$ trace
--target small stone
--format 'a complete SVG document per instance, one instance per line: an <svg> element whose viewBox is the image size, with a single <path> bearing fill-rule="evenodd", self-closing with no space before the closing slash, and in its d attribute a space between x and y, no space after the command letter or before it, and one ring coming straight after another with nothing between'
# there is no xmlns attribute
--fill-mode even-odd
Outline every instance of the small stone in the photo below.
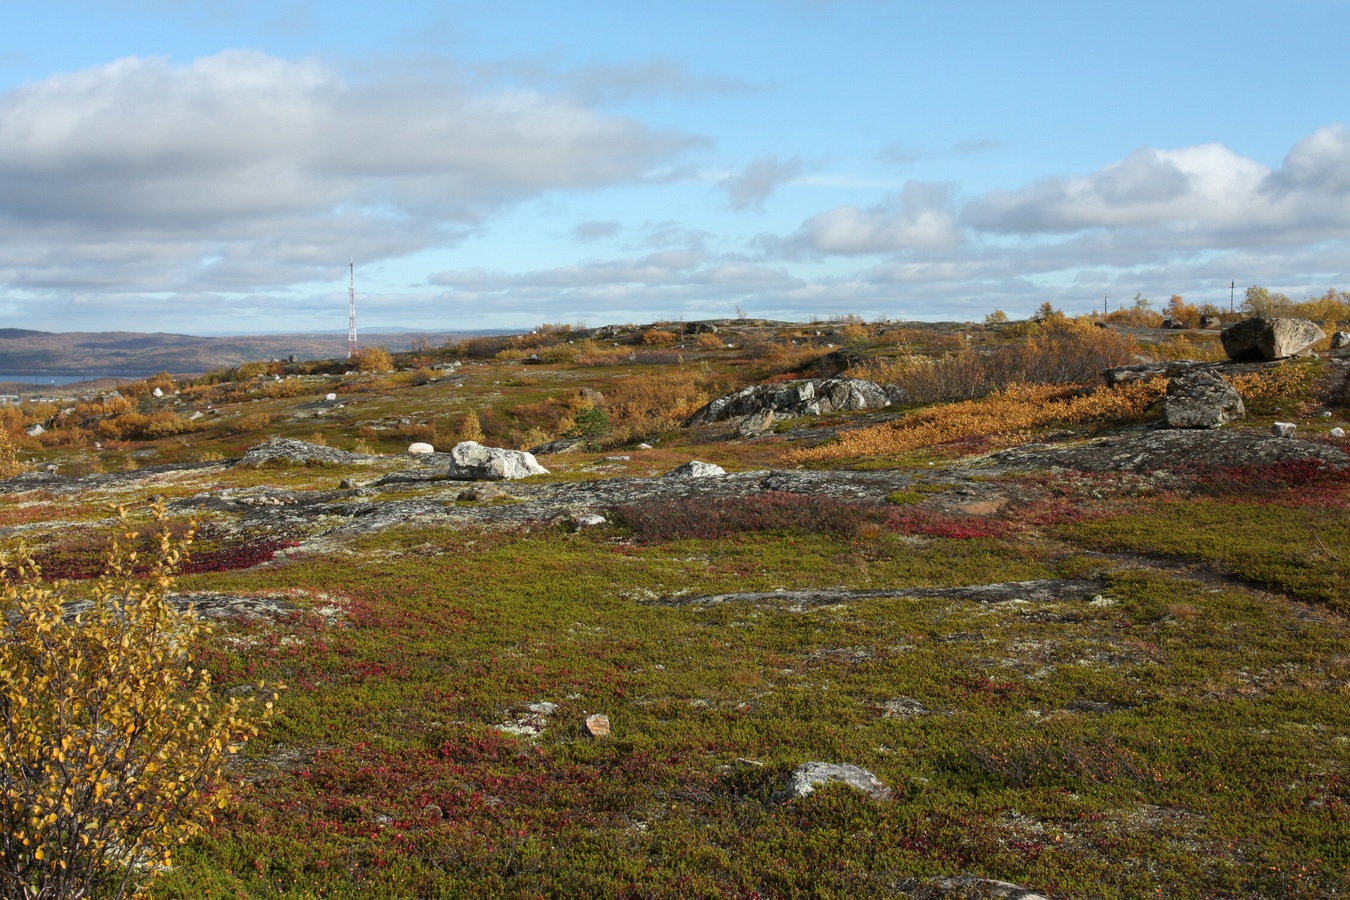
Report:
<svg viewBox="0 0 1350 900"><path fill-rule="evenodd" d="M35 423L35 424L26 429L26 434L35 437L45 433L46 429L39 423Z"/></svg>
<svg viewBox="0 0 1350 900"><path fill-rule="evenodd" d="M1293 438L1295 434L1297 426L1293 423L1281 422L1275 422L1272 426L1272 434L1277 437L1286 438Z"/></svg>
<svg viewBox="0 0 1350 900"><path fill-rule="evenodd" d="M636 447L637 450L649 450L653 449L653 445L643 442L645 443L639 443Z"/></svg>
<svg viewBox="0 0 1350 900"><path fill-rule="evenodd" d="M324 398L325 402L333 402L337 400L337 394L331 392L326 394Z"/></svg>
<svg viewBox="0 0 1350 900"><path fill-rule="evenodd" d="M164 395L163 389L156 387L152 392L152 396L156 398L162 398Z"/></svg>
<svg viewBox="0 0 1350 900"><path fill-rule="evenodd" d="M196 421L202 418L205 415L200 411L194 411L190 417L189 416L189 421Z"/></svg>
<svg viewBox="0 0 1350 900"><path fill-rule="evenodd" d="M460 492L456 499L460 501L480 502L506 498L510 496L507 491L494 485L486 484L470 488Z"/></svg>
<svg viewBox="0 0 1350 900"><path fill-rule="evenodd" d="M550 715L556 712L558 708L557 704L545 701L528 704L527 709L531 712L540 715Z"/></svg>
<svg viewBox="0 0 1350 900"><path fill-rule="evenodd" d="M1344 438L1345 434L1345 430L1340 427L1335 427L1330 430L1330 436L1337 439Z"/></svg>
<svg viewBox="0 0 1350 900"><path fill-rule="evenodd" d="M1331 349L1340 349L1350 347L1350 332L1340 331L1336 331L1332 336L1330 345Z"/></svg>
<svg viewBox="0 0 1350 900"><path fill-rule="evenodd" d="M576 516L571 522L576 530L581 530L601 526L607 524L608 520L602 515L591 513Z"/></svg>
<svg viewBox="0 0 1350 900"><path fill-rule="evenodd" d="M1318 413L1318 418L1332 418L1332 412L1324 410Z"/></svg>
<svg viewBox="0 0 1350 900"><path fill-rule="evenodd" d="M606 714L594 714L586 718L585 723L585 730L593 738L600 738L607 737L610 733L610 722Z"/></svg>
<svg viewBox="0 0 1350 900"><path fill-rule="evenodd" d="M408 447L406 452L411 455L422 455L433 454L435 451L433 444L422 442L414 442Z"/></svg>
<svg viewBox="0 0 1350 900"><path fill-rule="evenodd" d="M697 478L719 476L727 474L723 468L715 464L704 463L696 460L692 460L667 473L664 477L671 478Z"/></svg>
<svg viewBox="0 0 1350 900"><path fill-rule="evenodd" d="M347 490L356 489L358 485L353 479L347 478L341 480L339 484L339 489Z"/></svg>

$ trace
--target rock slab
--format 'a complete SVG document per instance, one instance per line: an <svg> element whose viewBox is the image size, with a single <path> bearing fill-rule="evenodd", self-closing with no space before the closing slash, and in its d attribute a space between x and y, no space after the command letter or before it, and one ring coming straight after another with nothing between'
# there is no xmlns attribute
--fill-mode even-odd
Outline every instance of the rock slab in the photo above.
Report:
<svg viewBox="0 0 1350 900"><path fill-rule="evenodd" d="M1187 373L1169 380L1164 408L1167 424L1173 428L1217 428L1229 422L1245 417L1245 408L1238 392L1222 378L1209 372L1201 370Z"/></svg>
<svg viewBox="0 0 1350 900"><path fill-rule="evenodd" d="M795 769L789 777L784 787L771 796L771 802L782 803L809 796L817 787L832 783L843 783L876 799L888 799L892 791L869 771L850 764L836 764L821 762L808 762Z"/></svg>
<svg viewBox="0 0 1350 900"><path fill-rule="evenodd" d="M1262 317L1255 317L1232 325L1222 330L1220 336L1226 353L1231 360L1273 360L1294 356L1325 337L1325 333L1314 323L1305 319Z"/></svg>
<svg viewBox="0 0 1350 900"><path fill-rule="evenodd" d="M705 478L725 475L726 471L720 466L695 460L692 460L665 474L664 478Z"/></svg>
<svg viewBox="0 0 1350 900"><path fill-rule="evenodd" d="M451 464L447 476L453 480L482 481L514 480L549 473L529 452L484 446L474 441L465 441L456 445L451 451Z"/></svg>
<svg viewBox="0 0 1350 900"><path fill-rule="evenodd" d="M686 421L686 425L702 425L730 419L753 416L770 410L780 419L837 412L883 408L903 397L903 392L896 388L885 388L870 381L846 378L810 379L777 384L754 385L712 401L696 412Z"/></svg>

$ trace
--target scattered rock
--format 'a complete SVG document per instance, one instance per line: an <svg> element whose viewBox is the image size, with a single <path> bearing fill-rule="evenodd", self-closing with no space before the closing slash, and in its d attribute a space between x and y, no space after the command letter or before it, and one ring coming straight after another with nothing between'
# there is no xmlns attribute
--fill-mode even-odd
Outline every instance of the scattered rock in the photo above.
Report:
<svg viewBox="0 0 1350 900"><path fill-rule="evenodd" d="M883 408L904 398L904 391L894 387L885 388L867 380L845 378L813 379L776 384L753 385L711 402L693 414L684 424L692 426L754 415L767 410L774 412L780 419L801 416L818 415L834 412Z"/></svg>
<svg viewBox="0 0 1350 900"><path fill-rule="evenodd" d="M407 453L413 455L418 455L433 454L435 451L433 444L422 442L413 442L407 449Z"/></svg>
<svg viewBox="0 0 1350 900"><path fill-rule="evenodd" d="M1303 319L1286 318L1254 317L1222 329L1221 340L1228 357L1233 360L1272 360L1294 356L1325 337L1325 333L1313 322Z"/></svg>
<svg viewBox="0 0 1350 900"><path fill-rule="evenodd" d="M649 450L654 449L652 445L644 442L637 445L635 449L640 450Z"/></svg>
<svg viewBox="0 0 1350 900"><path fill-rule="evenodd" d="M164 392L161 388L157 387L152 391L152 396L156 398L160 398L164 397Z"/></svg>
<svg viewBox="0 0 1350 900"><path fill-rule="evenodd" d="M1272 424L1272 433L1275 437L1282 438L1294 438L1297 428L1296 424L1284 422L1276 422Z"/></svg>
<svg viewBox="0 0 1350 900"><path fill-rule="evenodd" d="M36 423L25 430L27 435L35 437L45 433L46 429L39 423Z"/></svg>
<svg viewBox="0 0 1350 900"><path fill-rule="evenodd" d="M196 421L203 418L204 414L199 410L193 412L191 416L189 417L189 421Z"/></svg>
<svg viewBox="0 0 1350 900"><path fill-rule="evenodd" d="M890 700L882 704L883 718L896 718L909 719L929 714L930 710L920 701L914 698L903 697Z"/></svg>
<svg viewBox="0 0 1350 900"><path fill-rule="evenodd" d="M843 783L878 800L890 798L891 790L868 771L850 764L836 764L820 762L809 762L800 766L792 772L783 788L771 795L771 803L783 803L806 797L819 786L832 783Z"/></svg>
<svg viewBox="0 0 1350 900"><path fill-rule="evenodd" d="M258 466L273 462L282 461L292 463L315 463L339 465L365 464L376 458L365 454L359 454L298 440L283 438L273 438L249 449L236 465L245 466Z"/></svg>
<svg viewBox="0 0 1350 900"><path fill-rule="evenodd" d="M1340 427L1334 427L1329 431L1330 437L1339 439L1345 437L1345 430Z"/></svg>
<svg viewBox="0 0 1350 900"><path fill-rule="evenodd" d="M331 392L326 394L324 398L325 402L333 402L337 400L337 394Z"/></svg>
<svg viewBox="0 0 1350 900"><path fill-rule="evenodd" d="M735 593L695 596L677 596L653 601L663 605L689 605L708 606L731 602L761 603L770 602L799 607L827 606L850 601L892 598L950 598L982 603L1001 603L1015 600L1030 603L1043 603L1069 601L1089 601L1102 593L1103 583L1094 579L1043 579L1021 582L1004 582L949 588L904 588L884 590L807 590Z"/></svg>
<svg viewBox="0 0 1350 900"><path fill-rule="evenodd" d="M1221 328L1222 322L1220 316L1211 315L1201 316L1199 326L1201 329L1210 330Z"/></svg>
<svg viewBox="0 0 1350 900"><path fill-rule="evenodd" d="M530 448L528 452L535 456L564 453L578 449L586 441L581 436L571 438L563 438L552 441Z"/></svg>
<svg viewBox="0 0 1350 900"><path fill-rule="evenodd" d="M581 530L601 526L607 524L608 520L603 516L598 514L591 513L579 515L573 518L572 523L575 530Z"/></svg>
<svg viewBox="0 0 1350 900"><path fill-rule="evenodd" d="M718 465L692 460L667 473L664 478L701 478L726 475L726 471Z"/></svg>
<svg viewBox="0 0 1350 900"><path fill-rule="evenodd" d="M1007 471L1059 468L1106 473L1146 473L1260 465L1286 461L1316 459L1336 467L1350 466L1350 454L1339 447L1322 442L1281 440L1268 434L1212 429L1152 429L1063 446L1027 445L993 453L986 459L991 466Z"/></svg>
<svg viewBox="0 0 1350 900"><path fill-rule="evenodd" d="M1350 347L1350 332L1340 331L1336 331L1332 336L1330 344L1331 349L1340 349Z"/></svg>
<svg viewBox="0 0 1350 900"><path fill-rule="evenodd" d="M1238 392L1225 379L1206 371L1192 371L1169 380L1164 408L1167 424L1173 428L1216 428L1231 421L1245 417L1245 408Z"/></svg>
<svg viewBox="0 0 1350 900"><path fill-rule="evenodd" d="M353 479L348 478L346 479L341 479L339 483L339 489L344 490L350 490L357 489L359 486L357 482Z"/></svg>
<svg viewBox="0 0 1350 900"><path fill-rule="evenodd" d="M457 501L481 502L507 498L511 495L502 488L490 484L473 487L460 492L457 496Z"/></svg>
<svg viewBox="0 0 1350 900"><path fill-rule="evenodd" d="M584 725L586 733L593 738L602 738L607 737L610 733L611 728L609 718L604 714L594 714L586 718Z"/></svg>
<svg viewBox="0 0 1350 900"><path fill-rule="evenodd" d="M595 406L600 406L604 403L605 397L603 393L588 387L583 386L579 391L578 394L582 399L588 401Z"/></svg>
<svg viewBox="0 0 1350 900"><path fill-rule="evenodd" d="M451 452L450 478L456 480L514 480L549 473L547 469L540 465L530 452L488 447L472 441L465 441L456 445Z"/></svg>

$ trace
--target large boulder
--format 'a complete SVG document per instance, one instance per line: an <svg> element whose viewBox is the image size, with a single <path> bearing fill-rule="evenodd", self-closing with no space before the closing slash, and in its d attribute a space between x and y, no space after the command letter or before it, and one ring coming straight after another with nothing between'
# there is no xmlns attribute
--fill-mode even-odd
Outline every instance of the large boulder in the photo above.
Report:
<svg viewBox="0 0 1350 900"><path fill-rule="evenodd" d="M691 460L672 470L662 477L669 478L682 478L686 479L722 476L728 474L721 466L696 460Z"/></svg>
<svg viewBox="0 0 1350 900"><path fill-rule="evenodd" d="M885 388L867 380L846 378L810 379L783 383L754 385L712 401L696 412L686 421L686 425L701 425L729 419L752 416L770 409L777 419L823 414L840 411L851 411L882 408L903 398L903 391L894 387Z"/></svg>
<svg viewBox="0 0 1350 900"><path fill-rule="evenodd" d="M773 794L771 798L772 802L781 803L805 797L814 792L817 787L832 783L843 783L876 799L887 799L892 791L872 773L855 765L818 762L809 762L800 766L792 772L783 788Z"/></svg>
<svg viewBox="0 0 1350 900"><path fill-rule="evenodd" d="M1232 325L1222 330L1220 336L1226 353L1231 360L1272 360L1295 356L1326 336L1315 323L1304 319L1261 317L1255 317Z"/></svg>
<svg viewBox="0 0 1350 900"><path fill-rule="evenodd" d="M487 447L472 441L465 441L456 445L451 451L451 463L448 475L451 479L470 481L492 481L521 479L535 475L549 474L548 470L539 464L531 453L524 451Z"/></svg>
<svg viewBox="0 0 1350 900"><path fill-rule="evenodd" d="M1169 380L1163 409L1167 423L1171 428L1216 428L1229 422L1245 417L1245 408L1238 392L1224 379L1209 372L1201 370L1187 373Z"/></svg>

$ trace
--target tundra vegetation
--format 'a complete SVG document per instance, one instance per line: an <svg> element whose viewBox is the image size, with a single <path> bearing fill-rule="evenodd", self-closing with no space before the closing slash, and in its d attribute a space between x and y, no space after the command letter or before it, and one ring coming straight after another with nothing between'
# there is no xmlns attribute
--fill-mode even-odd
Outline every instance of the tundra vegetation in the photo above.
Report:
<svg viewBox="0 0 1350 900"><path fill-rule="evenodd" d="M351 366L342 361L255 364L182 382L165 375L106 394L0 408L0 520L8 544L23 542L62 600L97 582L114 503L153 529L155 497L167 546L194 537L173 583L157 568L146 591L217 617L213 632L194 632L194 697L225 711L284 681L274 718L234 754L197 793L231 800L210 817L189 816L134 868L151 897L991 897L995 879L1057 898L1329 897L1350 893L1350 447L1331 430L1350 419L1350 367L1323 343L1310 358L1216 369L1241 394L1248 416L1213 433L1163 429L1164 377L1103 385L1101 369L1146 361L1223 359L1216 329L1159 329L1163 313L1186 325L1189 305L1176 297L1157 315L1142 297L1130 309L1074 320L1048 306L1027 322L992 313L982 323L768 322L741 315L715 324L545 325L524 336L476 339ZM686 426L701 405L749 385L834 376L865 378L901 389L887 408L778 419L748 436L733 422ZM476 494L446 477L449 456L405 454L414 440L447 452L460 440L536 452L549 473ZM807 761L859 765L890 789L884 797L835 783L785 802L787 777ZM1350 319L1344 292L1297 303L1253 289L1246 311L1312 317L1331 335ZM692 458L723 466L731 475L687 480L659 478ZM243 454L273 436L307 442L305 454ZM1297 424L1295 438L1270 438L1275 420ZM216 771L207 754L171 762ZM600 513L605 523L578 528L578 512Z"/></svg>

